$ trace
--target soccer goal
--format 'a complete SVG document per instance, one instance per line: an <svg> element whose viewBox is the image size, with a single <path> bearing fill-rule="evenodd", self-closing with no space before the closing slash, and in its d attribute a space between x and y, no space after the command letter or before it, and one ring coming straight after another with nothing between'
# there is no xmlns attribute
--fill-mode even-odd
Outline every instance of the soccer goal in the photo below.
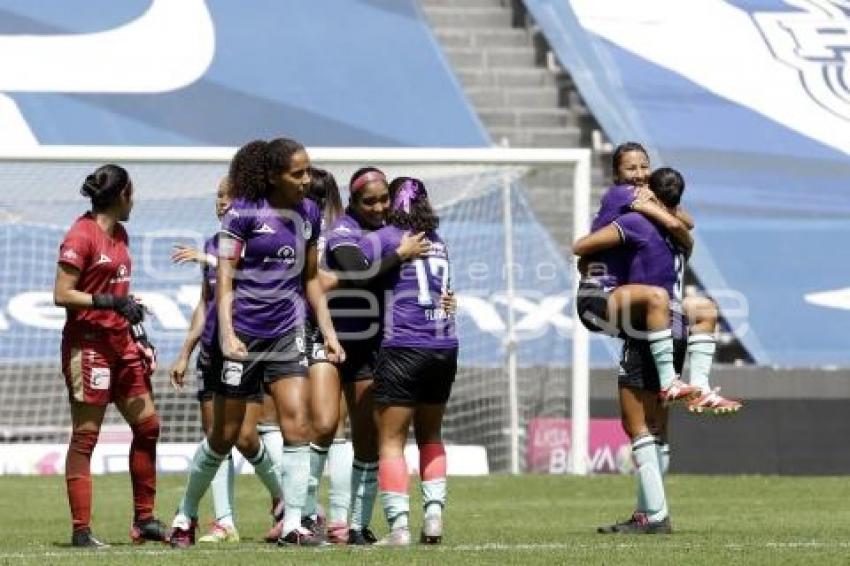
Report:
<svg viewBox="0 0 850 566"><path fill-rule="evenodd" d="M565 466L574 474L588 473L588 335L573 317L572 291L576 281L573 263L539 219L546 214L557 215L562 239L588 233L591 151L582 149L310 148L313 164L333 172L347 201L347 181L355 169L368 164L382 168L388 176L407 175L422 178L441 217L440 233L447 242L452 264L451 282L458 297L458 326L461 342L460 366L444 429L446 442L486 446L491 470L518 473L526 469L526 432L535 419L570 418L572 455ZM201 435L193 376L182 394L172 390L166 376L184 338L201 285L198 266L177 266L169 262L173 244L199 245L217 229L213 197L219 179L226 173L234 148L80 147L48 146L0 154L0 248L0 442L65 442L70 420L59 362L59 343L65 313L51 304L58 245L71 222L88 207L78 190L86 174L101 163L116 162L128 168L135 185L135 206L128 225L133 260L132 289L152 309L148 330L159 350L160 368L154 377L155 395L163 422L163 441L196 442ZM122 419L110 408L106 423L118 426Z"/></svg>

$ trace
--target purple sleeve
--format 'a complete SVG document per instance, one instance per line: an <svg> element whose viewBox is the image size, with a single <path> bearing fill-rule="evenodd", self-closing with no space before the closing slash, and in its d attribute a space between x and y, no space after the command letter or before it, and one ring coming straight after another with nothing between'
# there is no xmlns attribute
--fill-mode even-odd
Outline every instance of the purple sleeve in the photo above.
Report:
<svg viewBox="0 0 850 566"><path fill-rule="evenodd" d="M647 241L647 228L651 228L650 222L645 217L638 213L632 212L622 216L615 220L613 224L619 229L623 242L627 244L635 244Z"/></svg>
<svg viewBox="0 0 850 566"><path fill-rule="evenodd" d="M398 245L398 230L391 227L385 227L362 238L359 244L360 248L368 262L372 264L394 250Z"/></svg>
<svg viewBox="0 0 850 566"><path fill-rule="evenodd" d="M358 231L354 230L350 227L343 223L335 225L327 234L327 250L331 251L341 246L350 245L358 245L360 239Z"/></svg>
<svg viewBox="0 0 850 566"><path fill-rule="evenodd" d="M251 225L252 221L256 218L254 214L246 214L244 210L239 209L232 205L222 218L220 232L225 235L243 242L249 238Z"/></svg>
<svg viewBox="0 0 850 566"><path fill-rule="evenodd" d="M592 224L592 232L609 224L622 215L630 212L630 206L634 199L634 187L627 185L617 185L609 188L603 196L600 202L600 207Z"/></svg>

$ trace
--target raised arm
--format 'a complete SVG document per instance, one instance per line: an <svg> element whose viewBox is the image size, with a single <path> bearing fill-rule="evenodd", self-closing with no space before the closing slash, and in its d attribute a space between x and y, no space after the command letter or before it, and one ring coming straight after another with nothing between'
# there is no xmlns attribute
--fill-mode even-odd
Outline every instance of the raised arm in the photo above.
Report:
<svg viewBox="0 0 850 566"><path fill-rule="evenodd" d="M375 281L405 261L419 257L428 252L430 245L423 232L415 235L405 234L397 248L388 254L376 258L371 262L357 245L341 245L330 251L334 260L341 268L337 274L338 280L338 287L363 289L369 286Z"/></svg>
<svg viewBox="0 0 850 566"><path fill-rule="evenodd" d="M636 199L632 204L632 208L635 212L639 212L666 230L689 254L693 247L693 239L687 224L675 215L671 213L662 205L652 200L646 199Z"/></svg>

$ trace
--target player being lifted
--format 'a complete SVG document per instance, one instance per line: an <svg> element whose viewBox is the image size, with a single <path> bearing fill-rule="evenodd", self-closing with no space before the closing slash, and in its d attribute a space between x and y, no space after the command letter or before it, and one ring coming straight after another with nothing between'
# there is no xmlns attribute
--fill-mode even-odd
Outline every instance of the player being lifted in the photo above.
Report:
<svg viewBox="0 0 850 566"><path fill-rule="evenodd" d="M61 347L62 365L71 406L72 432L67 454L65 474L73 527L71 546L96 548L106 546L90 532L92 489L90 461L108 404L112 401L132 430L133 438L130 448L129 465L132 486L134 514L130 535L134 543L166 540L167 531L153 515L156 486L156 446L160 430L160 422L153 402L150 376L155 366L154 352L141 327L145 309L129 293L132 272L127 233L122 223L128 221L133 205L133 185L127 171L120 166L109 164L100 167L85 179L80 192L91 200L91 210L78 218L66 234L60 248L54 288L54 304L67 309Z"/></svg>
<svg viewBox="0 0 850 566"><path fill-rule="evenodd" d="M369 261L393 254L407 231L424 232L431 246L425 257L402 264L386 274L385 285L387 291L381 347L376 366L374 400L379 442L379 485L383 507L391 532L380 543L388 545L409 545L411 541L409 525L409 476L404 456L404 448L411 423L419 450L421 485L424 516L420 540L425 543L440 543L443 530L442 511L446 503L446 458L441 436L442 420L456 374L458 346L454 320L441 305L441 296L449 287L449 260L446 246L437 232L439 221L430 204L424 183L414 178L398 178L391 183L392 206L388 226L372 234L361 243Z"/></svg>
<svg viewBox="0 0 850 566"><path fill-rule="evenodd" d="M680 204L672 207L666 212L648 188L649 170L649 156L642 144L627 142L618 146L613 153L612 166L615 183L602 197L599 210L593 222L593 231L606 226L622 215L632 211L640 212L664 228L681 246L688 246L691 239L689 232L694 226L693 220ZM690 334L688 340L689 384L700 390L688 403L688 410L693 413L724 414L734 413L742 408L741 402L721 396L718 389L710 386L710 372L716 348L715 337L719 314L716 304L709 298L697 296L683 297L682 285L675 287L675 295L671 296L673 308L684 314L690 326ZM677 266L684 272L686 259Z"/></svg>

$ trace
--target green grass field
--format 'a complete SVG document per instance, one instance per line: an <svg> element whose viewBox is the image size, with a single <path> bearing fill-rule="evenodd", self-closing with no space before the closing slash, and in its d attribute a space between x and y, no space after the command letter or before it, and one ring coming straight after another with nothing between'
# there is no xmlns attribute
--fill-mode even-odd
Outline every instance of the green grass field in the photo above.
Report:
<svg viewBox="0 0 850 566"><path fill-rule="evenodd" d="M466 478L450 479L450 499L446 517L445 544L439 547L400 549L360 548L282 549L258 541L269 525L265 492L255 478L244 475L237 480L238 527L245 542L225 547L198 547L180 552L161 545L130 546L126 532L131 511L129 481L125 475L95 477L94 532L113 547L99 552L78 551L68 547L70 523L62 478L0 476L0 564L121 564L158 563L185 564L284 563L307 560L317 563L458 564L720 564L821 564L850 562L850 478L709 477L671 476L667 481L675 533L671 536L608 536L595 534L595 526L625 517L633 502L633 479L628 477L575 478L543 476ZM159 485L158 508L161 518L169 523L185 480L184 476L162 476ZM377 509L374 522L377 532L384 532L384 522ZM209 520L209 503L202 503L202 524ZM419 525L419 516L413 517L413 527Z"/></svg>

